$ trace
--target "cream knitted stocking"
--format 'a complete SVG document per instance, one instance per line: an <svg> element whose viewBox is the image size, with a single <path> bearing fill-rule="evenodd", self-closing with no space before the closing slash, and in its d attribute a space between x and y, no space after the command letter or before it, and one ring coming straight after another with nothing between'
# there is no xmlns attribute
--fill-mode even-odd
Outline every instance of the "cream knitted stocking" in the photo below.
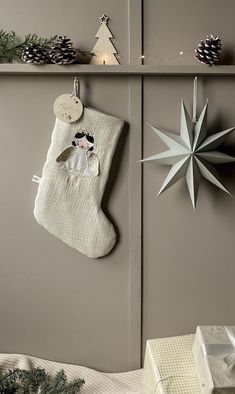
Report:
<svg viewBox="0 0 235 394"><path fill-rule="evenodd" d="M101 209L101 203L110 168L113 155L124 122L119 119L99 112L89 108L84 108L84 113L78 121L73 123L65 123L56 118L51 142L35 202L34 215L37 221L51 233L82 253L93 258L101 257L109 253L116 241L116 236L113 226L108 220Z"/></svg>

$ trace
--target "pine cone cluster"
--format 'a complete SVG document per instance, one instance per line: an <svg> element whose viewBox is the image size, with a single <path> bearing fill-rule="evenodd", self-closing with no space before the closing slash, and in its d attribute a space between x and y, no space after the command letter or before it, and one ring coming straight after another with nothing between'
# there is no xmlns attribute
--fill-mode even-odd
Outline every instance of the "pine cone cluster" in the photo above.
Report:
<svg viewBox="0 0 235 394"><path fill-rule="evenodd" d="M205 41L202 40L197 46L195 50L195 58L202 63L212 66L211 65L217 64L219 62L221 50L221 46L222 46L220 38L217 36L213 36L212 34L209 36L207 36Z"/></svg>
<svg viewBox="0 0 235 394"><path fill-rule="evenodd" d="M36 64L54 63L57 64L65 64L63 65L74 63L77 59L77 53L70 39L65 36L56 36L54 41L51 45L44 46L37 43L31 43L25 47L22 53L22 60L27 63Z"/></svg>
<svg viewBox="0 0 235 394"><path fill-rule="evenodd" d="M27 63L34 64L43 64L48 63L49 57L47 50L43 47L41 45L32 43L25 47L22 53L22 60Z"/></svg>
<svg viewBox="0 0 235 394"><path fill-rule="evenodd" d="M75 49L73 48L71 40L65 36L57 36L57 40L55 44L50 48L49 54L51 61L56 64L70 64L75 62L77 58L77 54Z"/></svg>

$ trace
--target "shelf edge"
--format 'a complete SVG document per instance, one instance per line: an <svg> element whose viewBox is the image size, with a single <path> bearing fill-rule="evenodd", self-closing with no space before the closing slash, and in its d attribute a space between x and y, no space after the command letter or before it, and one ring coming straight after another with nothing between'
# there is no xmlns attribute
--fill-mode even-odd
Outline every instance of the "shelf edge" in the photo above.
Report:
<svg viewBox="0 0 235 394"><path fill-rule="evenodd" d="M208 76L212 75L231 76L235 75L235 65L227 66L214 66L210 67L201 65L179 65L175 66L171 65L120 65L116 66L104 65L69 65L65 66L59 65L41 65L17 64L0 64L0 75L72 75L127 75L154 75L204 75Z"/></svg>

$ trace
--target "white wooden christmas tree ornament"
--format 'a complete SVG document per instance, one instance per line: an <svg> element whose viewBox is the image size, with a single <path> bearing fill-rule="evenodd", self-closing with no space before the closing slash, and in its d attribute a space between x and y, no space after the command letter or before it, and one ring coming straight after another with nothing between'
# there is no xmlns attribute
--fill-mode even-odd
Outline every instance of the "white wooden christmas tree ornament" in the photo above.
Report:
<svg viewBox="0 0 235 394"><path fill-rule="evenodd" d="M94 54L90 63L93 64L117 65L119 64L119 63L115 55L117 52L114 46L111 41L113 37L112 33L110 31L107 25L109 18L105 15L103 14L100 18L101 25L99 29L96 34L97 41L92 50L93 55Z"/></svg>
<svg viewBox="0 0 235 394"><path fill-rule="evenodd" d="M221 163L235 162L235 158L219 151L217 149L224 141L229 134L234 131L235 127L208 136L207 119L207 114L208 100L205 106L196 122L191 120L184 104L182 100L181 107L181 120L180 135L166 131L161 130L149 125L153 130L169 148L167 151L153 155L142 160L139 162L156 162L171 166L171 168L158 194L159 195L173 185L180 179L185 177L194 211L196 207L197 196L201 177L203 177L210 182L227 193L230 194L222 182L219 175L214 166Z"/></svg>

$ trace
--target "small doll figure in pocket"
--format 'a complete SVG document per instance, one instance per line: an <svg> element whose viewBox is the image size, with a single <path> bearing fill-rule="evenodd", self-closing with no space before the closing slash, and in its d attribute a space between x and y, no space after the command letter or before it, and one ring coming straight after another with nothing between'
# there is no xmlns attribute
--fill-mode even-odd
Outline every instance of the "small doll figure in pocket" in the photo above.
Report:
<svg viewBox="0 0 235 394"><path fill-rule="evenodd" d="M98 176L99 172L99 160L97 154L93 153L94 147L94 137L88 133L82 132L77 132L72 142L72 146L70 146L63 151L57 158L57 162L61 164L61 167L66 171L73 173L74 175L78 175L82 177Z"/></svg>

